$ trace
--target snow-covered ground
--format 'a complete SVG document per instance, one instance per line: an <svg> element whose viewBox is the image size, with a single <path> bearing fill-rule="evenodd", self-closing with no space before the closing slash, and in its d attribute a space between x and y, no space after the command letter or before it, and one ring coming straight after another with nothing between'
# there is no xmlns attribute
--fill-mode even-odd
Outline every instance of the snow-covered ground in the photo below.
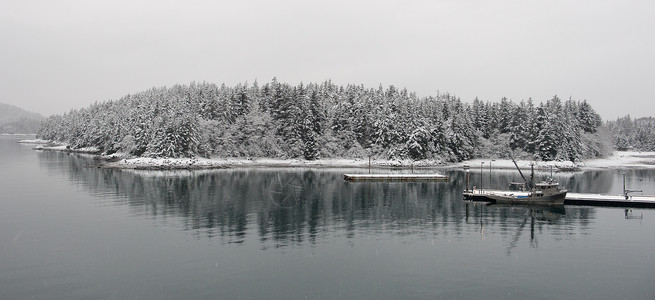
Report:
<svg viewBox="0 0 655 300"><path fill-rule="evenodd" d="M344 168L354 167L363 168L368 167L369 162L368 159L320 159L311 161L300 159L247 158L154 158L140 157L138 158L124 158L117 161L109 162L105 164L106 167L115 168L140 169L193 169L216 168L241 167L283 167ZM411 161L372 160L370 166L376 168L391 167L412 168ZM417 162L412 166L416 167L427 166L424 162ZM444 166L435 161L429 166Z"/></svg>
<svg viewBox="0 0 655 300"><path fill-rule="evenodd" d="M322 159L310 161L299 159L244 158L123 158L117 161L107 163L105 167L136 169L194 169L240 167L307 167L322 168L326 167L339 168L367 168L369 164L368 159ZM633 169L642 168L655 168L655 152L634 152L616 151L612 156L601 159L594 159L576 163L569 161L549 161L551 162L521 160L516 162L521 169L529 169L534 162L536 169L573 170L582 170L612 168L618 169L623 168ZM465 165L474 168L481 166L487 170L490 163L494 169L514 169L515 167L511 160L504 159L500 160L476 159L457 163L444 163L440 161L425 161L371 160L371 167L376 168L461 168Z"/></svg>
<svg viewBox="0 0 655 300"><path fill-rule="evenodd" d="M89 147L79 148L73 149L69 148L67 144L54 142L48 140L36 139L28 139L24 140L21 140L17 143L28 144L36 144L36 146L32 149L39 150L60 151L82 153L88 153L95 154L100 152L100 149L96 147Z"/></svg>
<svg viewBox="0 0 655 300"><path fill-rule="evenodd" d="M105 166L110 168L159 170L164 169L203 169L241 167L298 167L321 168L366 168L370 165L368 158L354 159L321 159L310 161L302 159L245 158L156 158L140 157L132 158L125 154L118 153L108 156L101 156ZM606 169L644 169L655 168L655 152L615 151L611 156L600 159L592 159L574 163L570 161L540 161L518 160L517 164L522 169L530 169L530 165L534 163L536 169L573 170ZM493 169L514 169L515 167L512 161L507 159L477 159L454 163L446 163L442 161L434 160L415 161L407 160L379 160L375 159L371 161L371 168L462 168L466 165L473 169L481 167L488 169L490 163ZM49 144L49 141L37 140L24 140L20 143L30 143L39 144L33 149L90 153L98 153L98 148L69 149L66 145Z"/></svg>
<svg viewBox="0 0 655 300"><path fill-rule="evenodd" d="M515 165L510 159L475 159L451 164L452 167L462 167L466 165L473 169L482 167L485 169L490 169L490 164L493 169L510 169L515 170ZM530 169L533 163L536 169L548 169L552 167L556 170L559 169L574 169L579 168L579 164L575 164L570 161L540 161L518 160L516 162L520 169Z"/></svg>
<svg viewBox="0 0 655 300"><path fill-rule="evenodd" d="M655 152L643 152L621 151L615 151L611 156L604 158L596 159L592 159L574 163L570 161L534 161L520 160L516 162L521 169L529 169L531 164L534 163L536 169L550 169L551 167L555 170L563 169L568 170L611 169L642 169L655 168ZM480 159L476 159L454 164L453 167L462 167L466 164L472 168L480 167L481 163L484 168L489 168L489 163L491 163L493 168L504 169L515 169L513 161L504 159L500 160Z"/></svg>
<svg viewBox="0 0 655 300"><path fill-rule="evenodd" d="M581 167L588 169L615 168L644 169L655 168L655 152L644 152L622 151L615 151L612 156L605 158L588 160L582 163L581 162Z"/></svg>
<svg viewBox="0 0 655 300"><path fill-rule="evenodd" d="M40 150L61 151L69 152L84 153L90 153L94 154L100 152L100 149L96 147L87 147L72 149L67 147L69 146L65 145L52 145L54 146L39 144L32 149L36 150Z"/></svg>
<svg viewBox="0 0 655 300"><path fill-rule="evenodd" d="M49 144L52 142L48 140L36 139L26 139L18 141L18 143L29 144Z"/></svg>

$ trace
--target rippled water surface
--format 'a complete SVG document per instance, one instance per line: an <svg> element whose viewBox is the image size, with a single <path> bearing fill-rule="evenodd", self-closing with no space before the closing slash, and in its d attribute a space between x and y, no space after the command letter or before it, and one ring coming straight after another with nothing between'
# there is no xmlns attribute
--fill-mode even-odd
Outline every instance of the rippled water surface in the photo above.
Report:
<svg viewBox="0 0 655 300"><path fill-rule="evenodd" d="M535 299L655 299L655 210L569 206L562 208L505 207L466 203L461 198L465 174L459 170L438 170L452 178L446 183L346 183L341 174L367 170L303 169L239 169L192 171L138 171L97 169L91 156L31 150L32 146L15 143L20 137L0 136L0 299L187 299L191 298L248 299L472 299L530 298ZM620 170L606 170L580 173L553 174L571 192L621 193L623 181ZM500 189L519 177L515 172L483 169L472 171L471 184ZM655 172L627 170L628 186L655 195Z"/></svg>

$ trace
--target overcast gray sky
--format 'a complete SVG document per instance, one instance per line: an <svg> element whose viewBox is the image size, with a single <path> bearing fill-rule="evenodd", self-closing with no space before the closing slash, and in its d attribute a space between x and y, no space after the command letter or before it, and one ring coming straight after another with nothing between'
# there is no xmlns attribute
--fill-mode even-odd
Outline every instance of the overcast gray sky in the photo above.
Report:
<svg viewBox="0 0 655 300"><path fill-rule="evenodd" d="M629 114L634 117L655 116L655 106L651 90L655 76L655 1L618 0L518 1L469 1L465 0L405 1L247 1L168 1L0 0L0 101L46 115L64 112L151 88L195 81L232 85L241 82L268 82L274 77L291 84L319 82L329 79L338 84L356 83L371 87L394 85L425 96L447 91L470 103L476 97L482 100L497 101L504 96L516 101L529 98L541 103L556 94L563 99L588 100L605 120Z"/></svg>

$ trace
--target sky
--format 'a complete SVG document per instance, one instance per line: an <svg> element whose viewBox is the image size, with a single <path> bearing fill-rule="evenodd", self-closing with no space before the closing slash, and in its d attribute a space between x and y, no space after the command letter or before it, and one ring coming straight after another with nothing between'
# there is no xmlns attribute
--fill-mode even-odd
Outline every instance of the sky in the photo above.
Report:
<svg viewBox="0 0 655 300"><path fill-rule="evenodd" d="M516 102L532 98L537 104L557 96L562 99L587 100L606 121L629 115L633 117L655 116L655 102L651 90L655 76L655 1L619 0L486 1L482 0L378 1L291 1L287 0L265 1L178 1L0 0L0 101L45 115L58 114L156 87L202 82L231 85L246 82L268 82L273 78L292 85L329 80L337 84L361 84L371 88L393 85L424 96L449 93L469 102L476 98L485 101L498 101L504 96Z"/></svg>

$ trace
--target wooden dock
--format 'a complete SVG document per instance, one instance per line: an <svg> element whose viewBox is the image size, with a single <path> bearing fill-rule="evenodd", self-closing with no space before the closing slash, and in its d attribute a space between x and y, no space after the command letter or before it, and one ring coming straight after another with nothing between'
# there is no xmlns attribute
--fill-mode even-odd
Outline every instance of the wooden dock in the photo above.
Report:
<svg viewBox="0 0 655 300"><path fill-rule="evenodd" d="M581 193L567 193L564 203L566 205L599 206L624 207L647 208L655 208L655 196L629 196L626 200L626 197L622 195L610 195ZM484 202L490 202L486 195L496 194L499 195L507 195L511 194L518 195L527 195L527 192L513 191L487 190L478 190L467 193L466 200Z"/></svg>
<svg viewBox="0 0 655 300"><path fill-rule="evenodd" d="M441 182L450 180L448 176L439 174L344 174L343 176L345 181L437 181Z"/></svg>
<svg viewBox="0 0 655 300"><path fill-rule="evenodd" d="M626 197L622 195L612 195L592 194L572 193L568 193L565 200L565 204L574 205L599 206L626 207L651 208L655 208L655 196L629 196L626 200Z"/></svg>

